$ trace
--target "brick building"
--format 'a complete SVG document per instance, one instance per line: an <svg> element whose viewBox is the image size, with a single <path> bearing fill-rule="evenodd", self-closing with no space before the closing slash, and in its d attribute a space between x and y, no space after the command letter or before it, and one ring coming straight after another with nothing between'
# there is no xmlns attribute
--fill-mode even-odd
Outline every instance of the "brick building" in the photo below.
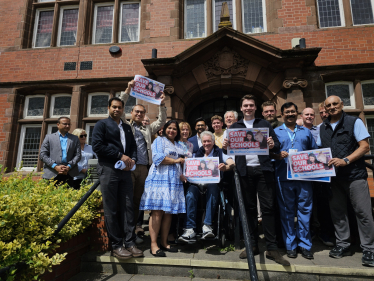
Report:
<svg viewBox="0 0 374 281"><path fill-rule="evenodd" d="M55 131L57 116L70 115L72 122L72 129L83 126L90 135L95 122L107 116L107 100L126 88L127 83L136 73L166 83L168 118L191 121L200 116L207 118L215 114L222 114L229 109L239 109L238 103L241 96L248 93L256 94L259 103L270 99L280 105L287 99L297 103L301 110L307 106L314 108L330 94L339 94L345 103L347 112L361 117L372 133L374 129L374 5L372 0L154 0L129 1L115 0L0 0L0 144L0 163L11 170L23 161L23 170L32 170L36 165L40 171L41 163L37 159L39 147L46 133ZM228 3L233 28L218 29L220 11L223 1ZM157 106L146 104L149 117L154 120L157 114ZM110 55L109 48L114 45L119 46L123 50L118 54ZM305 38L306 48L294 48L301 38ZM151 59L152 48L158 49L158 58ZM131 98L126 107L127 113L136 100Z"/></svg>

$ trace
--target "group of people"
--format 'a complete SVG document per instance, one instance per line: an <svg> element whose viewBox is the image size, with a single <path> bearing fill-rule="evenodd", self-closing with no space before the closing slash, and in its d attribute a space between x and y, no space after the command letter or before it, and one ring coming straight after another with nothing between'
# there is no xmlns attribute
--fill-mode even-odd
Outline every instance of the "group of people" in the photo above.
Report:
<svg viewBox="0 0 374 281"><path fill-rule="evenodd" d="M330 96L318 107L323 121L318 127L314 125L315 113L312 108L305 108L301 113L303 125L298 125L298 106L292 102L287 102L281 106L282 123L278 120L275 103L268 101L261 105L263 118L254 117L257 109L254 95L245 95L239 103L243 118L239 120L237 111L227 111L223 118L215 114L211 119L214 134L206 130L207 124L203 118L198 118L194 125L197 133L193 136L190 124L173 120L167 121L164 93L161 93L158 119L150 124L144 105L138 104L132 108L130 122L121 119L127 99L135 82L131 81L121 96L109 99L109 117L96 123L92 135L92 147L85 144L86 132L77 128L72 135L68 133L70 128L70 119L62 116L58 121L58 132L45 137L39 157L44 163L44 177L78 187L87 172L88 159L98 157L97 169L99 176L103 201L105 222L112 249L112 255L120 259L143 256L143 252L136 246L140 238L137 234L144 232L141 226L144 211L150 211L149 229L151 240L150 252L153 256L164 257L166 252L178 252L177 248L172 245L170 237L176 214L184 214L184 233L176 240L190 243L196 240L197 208L200 193L198 185L190 183L183 174L183 166L186 158L197 157L219 157L218 171L224 179L224 173L237 167L250 231L254 255L259 254L258 212L261 212L262 226L266 243L266 257L286 266L291 264L279 253L278 244L283 242L289 258L296 258L299 252L304 258L313 259L312 238L318 231L318 236L326 246L334 246L329 255L335 259L352 254L350 247L350 232L347 214L347 200L351 202L356 215L363 253L362 264L374 267L374 227L365 164L363 156L369 151L368 133L360 118L350 116L343 111L343 103L338 96ZM296 151L307 151L319 148L331 148L332 158L328 159L310 153L309 162L323 161L328 167L335 166L337 176L332 178L331 183L314 183L309 181L287 180L287 165L289 153ZM247 135L248 141L255 139L270 150L268 155L227 156L229 141L224 125L229 129L252 128L268 128L268 137ZM219 184L206 184L206 210L202 228L202 238L214 237L213 223L219 200ZM334 228L336 239L335 245L331 238ZM238 257L247 258L245 249ZM122 161L121 170L117 167L118 161ZM160 243L156 242L160 233Z"/></svg>

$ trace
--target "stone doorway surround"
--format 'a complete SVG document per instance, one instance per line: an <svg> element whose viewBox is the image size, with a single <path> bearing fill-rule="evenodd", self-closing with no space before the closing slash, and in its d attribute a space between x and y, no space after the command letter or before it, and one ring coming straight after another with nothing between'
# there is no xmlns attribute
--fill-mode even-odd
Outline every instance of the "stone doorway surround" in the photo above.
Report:
<svg viewBox="0 0 374 281"><path fill-rule="evenodd" d="M203 40L174 57L167 58L143 59L142 62L150 77L166 84L165 92L170 95L171 100L172 114L171 118L179 120L185 120L194 108L205 101L223 97L224 93L229 92L229 97L242 97L243 93L256 95L260 101L270 100L276 103L278 107L286 100L291 100L299 106L300 112L305 106L303 90L309 83L303 76L303 69L313 65L321 48L282 50L238 31L226 27L220 29Z"/></svg>

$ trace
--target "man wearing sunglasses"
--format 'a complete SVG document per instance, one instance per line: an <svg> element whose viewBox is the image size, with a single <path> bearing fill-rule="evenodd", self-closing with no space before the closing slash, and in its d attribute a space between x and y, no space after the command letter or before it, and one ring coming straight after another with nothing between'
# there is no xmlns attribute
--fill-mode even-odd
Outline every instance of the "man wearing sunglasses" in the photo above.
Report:
<svg viewBox="0 0 374 281"><path fill-rule="evenodd" d="M73 177L79 174L77 163L81 160L81 152L80 143L78 137L68 133L70 129L70 118L66 117L60 117L57 122L58 131L55 133L46 135L40 150L40 160L44 162L44 170L43 179L52 179L56 181L56 185L63 183L67 183L71 186L73 186Z"/></svg>
<svg viewBox="0 0 374 281"><path fill-rule="evenodd" d="M131 111L131 118L130 122L125 121L131 126L135 139L137 147L137 156L136 169L131 172L134 192L133 202L134 204L134 218L136 222L138 220L140 200L144 190L144 186L146 178L148 175L148 168L152 163L151 138L156 132L165 125L167 116L165 104L165 96L163 92L161 92L161 103L159 107L159 112L158 119L152 123L145 126L143 122L145 118L146 110L145 105L138 104L133 107ZM126 104L131 91L135 84L134 80L129 82L126 90L122 92L120 98ZM135 231L136 234L144 234L144 230L142 229L141 225L137 225ZM136 243L141 243L143 240L137 237Z"/></svg>

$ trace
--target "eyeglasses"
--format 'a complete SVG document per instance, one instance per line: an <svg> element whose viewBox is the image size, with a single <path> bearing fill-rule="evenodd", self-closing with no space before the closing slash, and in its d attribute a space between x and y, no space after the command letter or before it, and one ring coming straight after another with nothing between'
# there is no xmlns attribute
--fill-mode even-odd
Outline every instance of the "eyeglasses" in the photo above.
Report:
<svg viewBox="0 0 374 281"><path fill-rule="evenodd" d="M145 111L135 110L133 111L137 114L145 114Z"/></svg>
<svg viewBox="0 0 374 281"><path fill-rule="evenodd" d="M80 138L86 138L87 136L87 134L83 134L85 135L80 135Z"/></svg>

